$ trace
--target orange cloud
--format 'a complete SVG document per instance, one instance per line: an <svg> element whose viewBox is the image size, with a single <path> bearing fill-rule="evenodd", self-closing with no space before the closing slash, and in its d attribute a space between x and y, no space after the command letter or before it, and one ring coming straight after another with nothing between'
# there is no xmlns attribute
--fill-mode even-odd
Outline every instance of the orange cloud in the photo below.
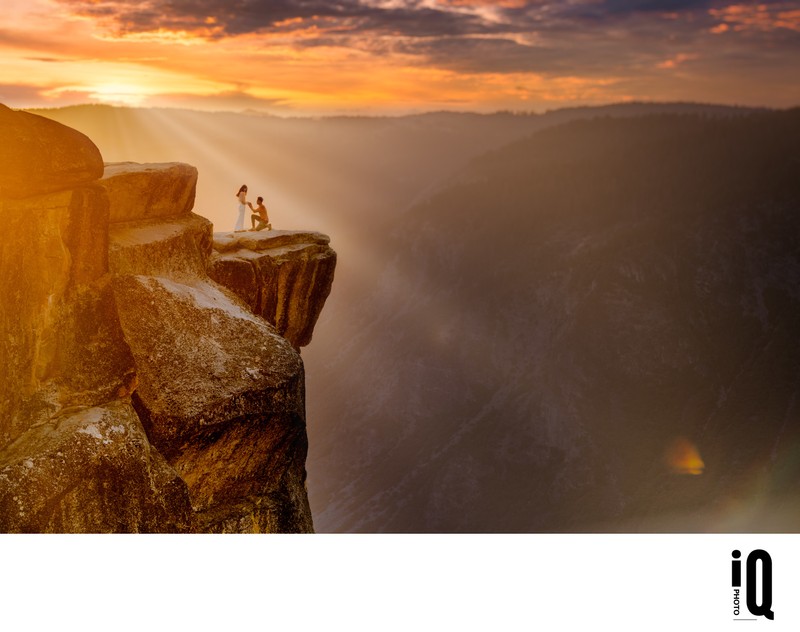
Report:
<svg viewBox="0 0 800 632"><path fill-rule="evenodd" d="M693 54L689 54L681 53L672 58L666 60L656 65L658 69L673 69L677 67L685 62L690 60L697 59L697 55Z"/></svg>
<svg viewBox="0 0 800 632"><path fill-rule="evenodd" d="M778 5L758 4L742 4L732 5L722 8L709 10L709 14L715 18L723 22L711 31L717 33L725 32L730 28L736 31L754 30L763 31L770 31L780 29L785 29L800 32L800 9L791 9L782 3Z"/></svg>

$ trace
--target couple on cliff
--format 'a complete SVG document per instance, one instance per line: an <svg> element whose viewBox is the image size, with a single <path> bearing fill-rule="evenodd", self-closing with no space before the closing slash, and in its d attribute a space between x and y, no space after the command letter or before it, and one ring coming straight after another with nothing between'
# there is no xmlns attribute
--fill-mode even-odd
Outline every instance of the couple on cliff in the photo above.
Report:
<svg viewBox="0 0 800 632"><path fill-rule="evenodd" d="M251 216L251 221L252 227L249 231L259 231L264 229L271 230L272 226L269 222L267 210L263 203L263 197L257 197L257 208L253 207L252 203L246 201L246 197L248 189L246 185L242 185L236 195L239 201L238 218L235 227L234 232L244 232L244 226L245 207L247 204L253 213Z"/></svg>

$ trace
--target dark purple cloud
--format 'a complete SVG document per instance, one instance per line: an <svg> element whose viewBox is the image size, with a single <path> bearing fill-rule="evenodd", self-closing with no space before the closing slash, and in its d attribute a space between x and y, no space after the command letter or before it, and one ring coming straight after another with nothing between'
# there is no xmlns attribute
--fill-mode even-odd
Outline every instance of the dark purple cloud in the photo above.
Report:
<svg viewBox="0 0 800 632"><path fill-rule="evenodd" d="M450 10L445 7L438 9L420 6L417 2L409 2L403 6L387 8L356 0L169 0L165 2L155 2L151 0L59 0L77 14L96 18L112 26L120 34L155 31L161 28L178 31L207 33L217 37L286 29L288 21L299 20L325 25L340 32L363 32L418 37L485 34L504 30L508 26L494 24L474 15Z"/></svg>
<svg viewBox="0 0 800 632"><path fill-rule="evenodd" d="M120 33L156 31L160 28L211 33L218 37L285 29L290 21L297 20L326 25L340 32L356 32L414 37L441 37L479 35L547 29L560 21L587 18L611 21L619 16L641 13L692 12L723 4L718 0L607 0L599 2L570 3L538 0L525 3L520 6L502 6L487 2L482 6L494 8L493 20L469 9L481 6L441 3L434 8L413 0L387 6L364 0L169 0L162 2L151 0L59 0L78 14L106 21Z"/></svg>
<svg viewBox="0 0 800 632"><path fill-rule="evenodd" d="M695 30L708 20L712 9L718 10L737 3L729 0L586 0L579 2L536 0L508 6L491 2L453 3L443 2L433 7L415 0L386 5L370 0L57 0L76 14L94 18L119 34L151 32L161 29L192 32L213 38L263 32L289 32L316 25L327 33L378 35L424 38L437 37L466 37L484 35L526 33L548 33L586 28L585 20L609 24L642 17L648 20L673 20L681 15L692 19ZM763 0L757 5L769 8L798 7L798 2ZM491 17L481 10L492 9Z"/></svg>
<svg viewBox="0 0 800 632"><path fill-rule="evenodd" d="M800 65L798 32L781 25L780 15L800 7L797 1L732 2L728 0L615 0L572 2L541 0L519 3L442 2L434 6L414 0L389 5L372 0L78 0L59 0L77 14L93 17L105 28L120 35L166 30L185 31L210 39L262 33L303 34L293 40L297 48L323 46L353 48L384 56L402 54L426 65L462 72L489 73L531 72L540 74L630 76L646 72L665 72L716 59L719 66L738 55L756 64ZM745 7L729 14L740 21L725 24L728 8L738 3ZM758 28L749 28L749 11L758 11ZM312 37L307 34L311 25L317 29ZM734 74L735 68L719 69ZM667 63L672 58L684 61Z"/></svg>
<svg viewBox="0 0 800 632"><path fill-rule="evenodd" d="M651 12L668 13L701 10L705 9L714 4L714 0L607 0L600 5L602 10L610 14L642 12Z"/></svg>

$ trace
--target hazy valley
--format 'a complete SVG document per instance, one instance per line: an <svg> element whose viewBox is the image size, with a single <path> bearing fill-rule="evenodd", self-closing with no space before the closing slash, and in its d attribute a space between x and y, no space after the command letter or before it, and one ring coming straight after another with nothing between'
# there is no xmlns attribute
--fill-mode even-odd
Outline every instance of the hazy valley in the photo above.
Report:
<svg viewBox="0 0 800 632"><path fill-rule="evenodd" d="M800 350L795 334L800 318L800 183L800 117L797 112L752 114L726 108L633 105L555 112L540 116L435 114L395 119L284 119L247 115L84 107L39 112L87 133L108 161L184 161L199 168L196 212L213 220L217 231L233 229L236 191L243 181L266 200L275 227L328 233L339 255L337 279L310 346L305 351L309 436L309 495L317 531L487 531L795 529L793 497L799 480L797 408ZM676 474L662 461L666 450L680 437L695 444L706 466L702 475ZM577 121L596 116L630 116L663 111L697 114Z"/></svg>

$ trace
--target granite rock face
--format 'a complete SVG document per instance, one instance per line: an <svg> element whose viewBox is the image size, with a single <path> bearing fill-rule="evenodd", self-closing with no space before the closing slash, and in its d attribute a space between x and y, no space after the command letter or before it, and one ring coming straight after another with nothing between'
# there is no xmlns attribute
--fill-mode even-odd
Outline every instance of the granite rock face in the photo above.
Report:
<svg viewBox="0 0 800 632"><path fill-rule="evenodd" d="M129 401L120 399L98 407L78 407L31 429L0 453L0 528L6 532L185 532L191 529L192 514L185 483L149 443L141 423Z"/></svg>
<svg viewBox="0 0 800 632"><path fill-rule="evenodd" d="M141 164L129 162L106 164L102 179L100 183L107 192L111 201L110 218L111 223L189 214L194 204L198 173L195 167L181 163L159 163Z"/></svg>
<svg viewBox="0 0 800 632"><path fill-rule="evenodd" d="M108 203L100 187L83 187L75 190L17 200L0 200L0 212L6 229L0 233L0 297L0 446L13 441L34 424L47 421L65 407L102 404L117 393L133 369L133 361L119 326L110 278L107 272L108 234L107 229Z"/></svg>
<svg viewBox="0 0 800 632"><path fill-rule="evenodd" d="M212 224L206 219L195 214L184 216L167 218L160 220L144 220L110 225L109 264L116 275L135 274L144 274L154 276L205 277L208 258L211 253L212 233Z"/></svg>
<svg viewBox="0 0 800 632"><path fill-rule="evenodd" d="M100 152L88 137L78 131L37 115L12 110L0 103L0 199L20 199L42 194L71 189L97 180L103 174L103 162Z"/></svg>
<svg viewBox="0 0 800 632"><path fill-rule="evenodd" d="M306 436L303 362L294 347L235 293L216 284L207 274L212 254L212 225L192 211L197 171L183 164L143 165L123 163L107 166L103 180L96 168L87 182L62 179L58 186L74 186L54 194L45 185L39 193L12 198L1 184L0 213L9 229L0 234L0 503L0 530L10 532L309 532L314 529L305 489ZM76 161L91 153L65 127L33 121L29 136L14 137L18 153L27 156L42 146L56 157L76 152ZM332 279L314 278L328 293ZM0 119L19 114L3 110Z"/></svg>
<svg viewBox="0 0 800 632"><path fill-rule="evenodd" d="M245 301L253 312L270 322L278 331L297 348L310 344L314 327L331 290L337 254L329 247L329 238L319 233L288 231L268 231L264 233L252 232L239 234L217 233L214 237L214 253L210 261L209 274L217 282L229 288Z"/></svg>
<svg viewBox="0 0 800 632"><path fill-rule="evenodd" d="M241 524L243 510L249 519L245 531L263 531L262 525L280 524L283 531L309 531L313 522L304 495L306 437L302 363L298 354L261 319L256 318L212 282L182 282L171 279L141 275L120 277L114 286L123 330L135 357L139 386L132 399L151 440L187 484L201 530L229 530L228 523ZM292 498L303 496L301 504L264 503L266 496ZM287 522L280 517L287 513L299 519ZM300 488L286 489L296 483Z"/></svg>

